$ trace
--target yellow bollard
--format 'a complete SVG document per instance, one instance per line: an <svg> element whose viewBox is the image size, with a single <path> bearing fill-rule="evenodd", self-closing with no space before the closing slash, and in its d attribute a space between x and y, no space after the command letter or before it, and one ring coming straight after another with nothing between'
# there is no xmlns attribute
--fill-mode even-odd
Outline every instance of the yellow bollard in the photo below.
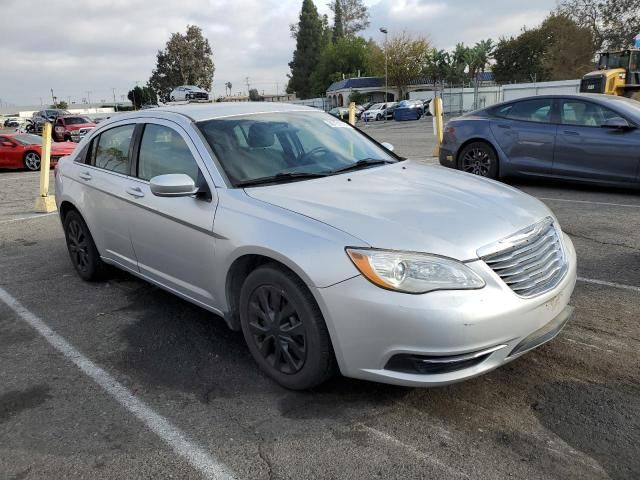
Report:
<svg viewBox="0 0 640 480"><path fill-rule="evenodd" d="M433 116L433 122L434 134L436 137L436 145L433 154L435 157L439 157L440 150L440 146L443 140L443 131L444 127L443 118L443 103L441 97L435 97L432 101L430 106L430 110Z"/></svg>
<svg viewBox="0 0 640 480"><path fill-rule="evenodd" d="M50 157L51 155L52 129L52 124L48 122L43 124L42 137L41 161L40 168L40 177L39 194L36 199L34 209L36 213L49 213L56 210L55 196L49 194Z"/></svg>
<svg viewBox="0 0 640 480"><path fill-rule="evenodd" d="M356 110L355 106L356 106L355 102L351 102L349 105L349 123L353 126L355 126L356 122Z"/></svg>

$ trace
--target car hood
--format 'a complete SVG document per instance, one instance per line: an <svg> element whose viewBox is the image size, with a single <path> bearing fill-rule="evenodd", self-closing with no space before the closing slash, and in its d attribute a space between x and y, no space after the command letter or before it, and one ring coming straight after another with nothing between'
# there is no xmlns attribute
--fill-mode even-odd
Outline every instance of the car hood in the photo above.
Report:
<svg viewBox="0 0 640 480"><path fill-rule="evenodd" d="M53 142L51 148L52 152L61 153L72 153L75 148L77 144L72 142Z"/></svg>
<svg viewBox="0 0 640 480"><path fill-rule="evenodd" d="M66 128L67 130L72 131L79 130L85 128L95 128L97 124L93 123L87 123L85 124L80 124L68 125Z"/></svg>
<svg viewBox="0 0 640 480"><path fill-rule="evenodd" d="M382 113L384 109L379 109L371 110L371 109L364 112L366 113L374 114L381 113Z"/></svg>
<svg viewBox="0 0 640 480"><path fill-rule="evenodd" d="M477 249L508 236L552 214L546 206L538 200L511 187L475 176L437 166L430 166L410 161L317 179L292 183L245 189L249 196L309 217L344 231L376 248L426 252L463 260L477 259Z"/></svg>

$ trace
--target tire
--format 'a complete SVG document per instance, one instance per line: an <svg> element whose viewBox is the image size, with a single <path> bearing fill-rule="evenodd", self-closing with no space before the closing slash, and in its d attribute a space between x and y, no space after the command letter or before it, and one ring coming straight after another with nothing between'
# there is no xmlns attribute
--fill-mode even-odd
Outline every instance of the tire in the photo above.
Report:
<svg viewBox="0 0 640 480"><path fill-rule="evenodd" d="M170 99L171 102L175 102L175 97L173 96L171 96Z"/></svg>
<svg viewBox="0 0 640 480"><path fill-rule="evenodd" d="M257 269L248 276L241 289L239 306L242 331L250 352L261 369L270 377L283 387L294 390L308 389L323 383L333 375L335 370L335 361L332 346L325 323L319 308L305 284L294 274L274 264L268 264ZM282 317L283 311L287 312L288 316Z"/></svg>
<svg viewBox="0 0 640 480"><path fill-rule="evenodd" d="M480 141L474 142L466 146L460 153L458 159L458 169L470 173L487 178L496 179L498 176L498 160L494 150L488 143Z"/></svg>
<svg viewBox="0 0 640 480"><path fill-rule="evenodd" d="M379 113L376 117L376 121L378 121L382 120L382 117Z"/></svg>
<svg viewBox="0 0 640 480"><path fill-rule="evenodd" d="M106 271L106 265L101 259L90 232L81 215L76 210L71 210L66 215L63 223L66 242L71 261L74 267L82 279L86 281L95 281L103 279Z"/></svg>
<svg viewBox="0 0 640 480"><path fill-rule="evenodd" d="M23 161L25 168L31 171L36 171L40 170L41 160L40 155L33 151L29 151L24 154Z"/></svg>

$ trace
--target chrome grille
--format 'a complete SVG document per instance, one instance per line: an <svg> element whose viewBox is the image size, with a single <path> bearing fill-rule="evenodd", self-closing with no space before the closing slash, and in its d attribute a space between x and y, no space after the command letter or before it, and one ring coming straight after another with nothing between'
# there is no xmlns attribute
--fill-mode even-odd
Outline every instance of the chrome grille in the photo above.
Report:
<svg viewBox="0 0 640 480"><path fill-rule="evenodd" d="M501 279L519 296L529 298L542 294L554 288L562 279L566 273L568 268L562 242L551 217L547 217L543 221L522 230L496 243L478 250L478 254Z"/></svg>

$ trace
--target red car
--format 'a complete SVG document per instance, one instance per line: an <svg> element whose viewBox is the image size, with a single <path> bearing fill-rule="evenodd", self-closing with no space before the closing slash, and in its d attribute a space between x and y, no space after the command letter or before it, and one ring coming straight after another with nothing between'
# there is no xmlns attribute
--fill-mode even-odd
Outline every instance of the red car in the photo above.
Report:
<svg viewBox="0 0 640 480"><path fill-rule="evenodd" d="M54 141L62 142L65 141L79 141L83 135L80 135L81 131L86 134L88 130L95 128L96 124L92 120L87 117L78 115L64 115L56 118L53 128L52 135Z"/></svg>
<svg viewBox="0 0 640 480"><path fill-rule="evenodd" d="M29 170L36 171L40 169L42 144L42 137L32 134L2 134L0 137L0 168L5 169L18 169L25 168ZM61 157L69 155L74 151L76 144L69 142L57 143L53 141L51 149L51 167L55 166L57 162Z"/></svg>

